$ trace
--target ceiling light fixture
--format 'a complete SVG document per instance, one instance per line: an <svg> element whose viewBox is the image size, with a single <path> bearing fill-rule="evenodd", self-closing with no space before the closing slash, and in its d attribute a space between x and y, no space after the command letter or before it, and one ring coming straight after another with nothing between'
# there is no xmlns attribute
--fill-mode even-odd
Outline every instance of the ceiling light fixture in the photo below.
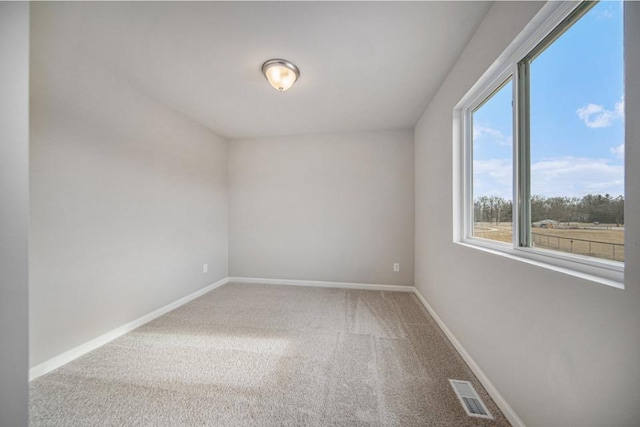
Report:
<svg viewBox="0 0 640 427"><path fill-rule="evenodd" d="M297 66L289 61L282 59L271 59L262 64L262 71L272 87L281 92L283 92L291 88L300 76L300 72Z"/></svg>

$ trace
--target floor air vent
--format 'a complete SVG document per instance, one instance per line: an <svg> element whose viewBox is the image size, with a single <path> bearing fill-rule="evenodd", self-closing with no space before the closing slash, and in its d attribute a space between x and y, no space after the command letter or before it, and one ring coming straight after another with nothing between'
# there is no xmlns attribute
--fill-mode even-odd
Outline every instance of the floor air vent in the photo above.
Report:
<svg viewBox="0 0 640 427"><path fill-rule="evenodd" d="M493 419L492 415L490 413L476 392L471 383L467 381L455 380L449 379L450 383L467 414L468 415L474 417Z"/></svg>

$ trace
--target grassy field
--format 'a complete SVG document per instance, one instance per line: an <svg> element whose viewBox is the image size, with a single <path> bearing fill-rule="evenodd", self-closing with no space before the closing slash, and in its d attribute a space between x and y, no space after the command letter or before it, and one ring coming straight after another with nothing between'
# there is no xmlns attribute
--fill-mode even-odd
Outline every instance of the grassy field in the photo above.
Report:
<svg viewBox="0 0 640 427"><path fill-rule="evenodd" d="M575 224L576 228L532 228L533 242L536 247L544 248L620 261L624 261L624 228L608 224L601 224L596 229L593 225L585 224ZM512 243L512 230L511 223L490 224L486 223L475 223L474 228L474 236L494 240Z"/></svg>

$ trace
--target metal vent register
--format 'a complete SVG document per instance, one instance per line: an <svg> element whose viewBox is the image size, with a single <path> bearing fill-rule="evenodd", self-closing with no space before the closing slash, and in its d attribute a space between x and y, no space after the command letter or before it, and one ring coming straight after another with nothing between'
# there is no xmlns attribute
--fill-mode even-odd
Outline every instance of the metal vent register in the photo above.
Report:
<svg viewBox="0 0 640 427"><path fill-rule="evenodd" d="M488 410L476 392L471 383L467 381L455 380L450 379L449 381L457 396L466 412L469 416L482 418L493 419L493 417Z"/></svg>

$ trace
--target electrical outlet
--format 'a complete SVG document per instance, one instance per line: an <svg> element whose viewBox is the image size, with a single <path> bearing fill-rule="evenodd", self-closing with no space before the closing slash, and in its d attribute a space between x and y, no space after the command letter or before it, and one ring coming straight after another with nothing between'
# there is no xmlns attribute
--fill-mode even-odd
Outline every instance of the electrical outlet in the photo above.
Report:
<svg viewBox="0 0 640 427"><path fill-rule="evenodd" d="M203 273L207 273L208 271L208 264L203 264Z"/></svg>
<svg viewBox="0 0 640 427"><path fill-rule="evenodd" d="M393 267L393 271L395 272L399 272L400 270L400 264L398 263L394 263Z"/></svg>

